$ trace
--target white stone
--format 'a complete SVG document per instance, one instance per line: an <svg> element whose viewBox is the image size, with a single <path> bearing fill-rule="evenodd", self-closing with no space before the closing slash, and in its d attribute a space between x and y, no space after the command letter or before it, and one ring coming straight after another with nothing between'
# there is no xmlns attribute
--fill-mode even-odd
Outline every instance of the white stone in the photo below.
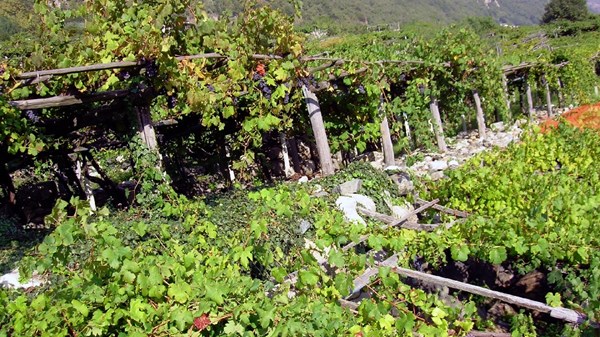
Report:
<svg viewBox="0 0 600 337"><path fill-rule="evenodd" d="M442 171L448 168L448 164L446 161L442 160L438 160L430 163L429 164L429 170L432 172Z"/></svg>
<svg viewBox="0 0 600 337"><path fill-rule="evenodd" d="M390 165L392 166L385 167L384 169L387 173L388 172L403 171L404 169L402 167L394 165Z"/></svg>
<svg viewBox="0 0 600 337"><path fill-rule="evenodd" d="M373 212L376 212L376 205L374 201L369 197L364 195L358 194L353 194L349 196L351 197L360 205L366 209Z"/></svg>
<svg viewBox="0 0 600 337"><path fill-rule="evenodd" d="M362 217L358 214L357 209L357 202L354 198L346 196L340 196L336 201L336 205L343 213L346 220L350 222L356 222L362 224L366 226L366 223Z"/></svg>
<svg viewBox="0 0 600 337"><path fill-rule="evenodd" d="M430 175L432 180L436 181L439 180L443 179L444 177L445 176L443 171L436 171L438 172L434 172Z"/></svg>
<svg viewBox="0 0 600 337"><path fill-rule="evenodd" d="M448 162L448 165L450 169L455 169L459 167L460 165L458 161L456 160L452 160Z"/></svg>
<svg viewBox="0 0 600 337"><path fill-rule="evenodd" d="M298 183L307 183L309 182L309 178L306 176L302 176L298 181Z"/></svg>
<svg viewBox="0 0 600 337"><path fill-rule="evenodd" d="M349 195L357 193L360 189L362 185L362 180L358 179L354 179L354 180L349 181L342 184L336 187L333 191L334 193L338 193L342 195Z"/></svg>
<svg viewBox="0 0 600 337"><path fill-rule="evenodd" d="M495 132L501 132L505 130L505 126L504 122L498 122L490 125L490 129Z"/></svg>
<svg viewBox="0 0 600 337"><path fill-rule="evenodd" d="M0 287L10 288L17 289L23 289L35 287L39 287L45 283L39 276L33 276L32 279L24 283L19 282L20 276L18 269L14 269L14 270L7 274L0 276Z"/></svg>
<svg viewBox="0 0 600 337"><path fill-rule="evenodd" d="M331 251L331 247L324 247L323 249L319 249L317 245L312 241L308 239L304 238L305 242L304 248L310 251L313 256L317 261L319 264L323 264L328 261L329 253Z"/></svg>
<svg viewBox="0 0 600 337"><path fill-rule="evenodd" d="M414 207L409 203L407 202L406 201L404 205L395 205L391 207L392 215L393 216L398 219L403 219L409 215L410 213L414 211ZM418 216L416 215L411 215L407 220L407 222L413 223L417 223L418 221Z"/></svg>
<svg viewBox="0 0 600 337"><path fill-rule="evenodd" d="M312 225L309 221L302 219L299 226L299 231L301 234L305 234L312 226Z"/></svg>

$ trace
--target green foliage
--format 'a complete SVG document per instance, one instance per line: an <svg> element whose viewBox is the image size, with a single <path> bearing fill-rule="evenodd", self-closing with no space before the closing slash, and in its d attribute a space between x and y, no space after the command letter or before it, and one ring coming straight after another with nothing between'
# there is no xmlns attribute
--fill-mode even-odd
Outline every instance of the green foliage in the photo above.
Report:
<svg viewBox="0 0 600 337"><path fill-rule="evenodd" d="M538 268L552 271L549 279L571 303L582 303L580 308L593 317L597 317L600 307L597 301L583 302L598 289L583 289L581 284L592 284L598 276L598 269L594 266L600 257L597 252L598 240L597 226L592 225L600 221L596 207L600 202L597 186L600 182L600 172L596 163L599 153L600 136L592 131L581 131L561 124L559 130L545 134L531 133L526 136L522 144L514 145L503 151L486 153L473 158L463 168L449 172L450 178L431 190L430 198L440 198L444 204L473 213L467 222L453 228L447 236L457 238L460 243L454 242L449 247L459 246L468 247L468 251L452 253L454 258L465 260L466 254L497 264L510 263L525 272ZM562 275L572 275L566 278Z"/></svg>
<svg viewBox="0 0 600 337"><path fill-rule="evenodd" d="M542 18L542 23L548 23L559 20L578 21L588 18L590 14L585 0L551 0L545 7L545 11Z"/></svg>

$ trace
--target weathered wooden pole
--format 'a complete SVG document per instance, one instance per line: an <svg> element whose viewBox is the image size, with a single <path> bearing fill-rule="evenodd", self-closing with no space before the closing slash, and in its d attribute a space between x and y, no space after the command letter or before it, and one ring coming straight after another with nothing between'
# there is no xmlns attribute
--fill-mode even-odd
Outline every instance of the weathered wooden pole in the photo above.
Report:
<svg viewBox="0 0 600 337"><path fill-rule="evenodd" d="M438 147L441 152L447 152L447 146L444 137L443 125L441 119L439 109L438 100L433 96L430 103L430 108L435 125L434 128L434 133L437 139Z"/></svg>
<svg viewBox="0 0 600 337"><path fill-rule="evenodd" d="M409 122L406 113L403 113L404 125L406 136L408 140L409 148L412 148L413 143L411 131Z"/></svg>
<svg viewBox="0 0 600 337"><path fill-rule="evenodd" d="M508 87L508 81L506 75L503 74L502 77L502 83L506 101L506 105L509 112L510 112L511 108L511 104L509 92Z"/></svg>
<svg viewBox="0 0 600 337"><path fill-rule="evenodd" d="M288 149L291 156L294 170L297 173L301 173L302 171L300 156L298 151L298 147L296 139L293 137L289 139L288 140Z"/></svg>
<svg viewBox="0 0 600 337"><path fill-rule="evenodd" d="M135 108L137 116L138 127L138 131L141 138L145 145L151 150L157 150L157 141L155 132L152 123L151 117L150 110L149 106L143 106L139 106Z"/></svg>
<svg viewBox="0 0 600 337"><path fill-rule="evenodd" d="M533 104L533 100L531 87L527 79L524 80L526 80L525 84L526 88L526 95L528 107L528 116L530 121L533 121L534 108Z"/></svg>
<svg viewBox="0 0 600 337"><path fill-rule="evenodd" d="M597 84L594 88L595 90L595 94L596 96L600 96L599 86L598 88Z"/></svg>
<svg viewBox="0 0 600 337"><path fill-rule="evenodd" d="M562 93L562 82L559 77L559 79L557 79L557 90L558 98L559 102L558 103L560 108L563 108L564 106L564 97Z"/></svg>
<svg viewBox="0 0 600 337"><path fill-rule="evenodd" d="M87 151L87 149L76 149L76 163L75 172L78 179L82 187L90 207L90 211L93 212L97 211L97 209L94 195L90 180L86 177L89 173L89 168L85 160L85 156L81 153Z"/></svg>
<svg viewBox="0 0 600 337"><path fill-rule="evenodd" d="M295 173L293 169L290 164L289 152L288 150L287 141L285 133L281 132L279 135L281 146L282 151L281 152L284 164L284 172L286 177L290 177L291 176Z"/></svg>
<svg viewBox="0 0 600 337"><path fill-rule="evenodd" d="M14 207L16 204L16 190L11 176L8 169L7 165L4 160L0 160L0 185L4 191L6 200L11 207ZM6 156L5 152L2 156Z"/></svg>
<svg viewBox="0 0 600 337"><path fill-rule="evenodd" d="M552 108L552 99L549 82L547 80L545 76L542 79L543 83L545 87L546 97L546 102L547 108L548 118L552 117L553 113Z"/></svg>
<svg viewBox="0 0 600 337"><path fill-rule="evenodd" d="M317 147L322 173L325 177L334 174L334 168L330 149L319 103L316 95L309 90L305 85L302 89L306 103Z"/></svg>
<svg viewBox="0 0 600 337"><path fill-rule="evenodd" d="M484 113L481 104L481 100L479 94L477 90L473 90L473 97L475 102L476 108L476 115L478 127L479 138L481 139L485 139L486 135L486 129Z"/></svg>
<svg viewBox="0 0 600 337"><path fill-rule="evenodd" d="M380 105L379 108L382 119L380 126L381 133L385 167L391 166L395 165L395 162L393 146L388 120L383 104L383 96L380 101Z"/></svg>

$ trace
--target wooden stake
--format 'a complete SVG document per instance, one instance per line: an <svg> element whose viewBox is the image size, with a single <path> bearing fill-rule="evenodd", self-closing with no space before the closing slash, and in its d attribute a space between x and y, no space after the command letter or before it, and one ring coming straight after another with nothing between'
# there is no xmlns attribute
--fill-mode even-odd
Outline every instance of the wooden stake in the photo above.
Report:
<svg viewBox="0 0 600 337"><path fill-rule="evenodd" d="M502 83L504 91L506 101L506 105L509 112L511 109L511 104L509 92L508 87L508 83L506 75L503 74L502 77Z"/></svg>
<svg viewBox="0 0 600 337"><path fill-rule="evenodd" d="M542 80L544 84L546 93L546 101L548 118L552 117L553 114L552 109L552 100L549 82L547 81L545 77L543 77Z"/></svg>
<svg viewBox="0 0 600 337"><path fill-rule="evenodd" d="M152 124L150 112L150 108L147 106L139 106L135 108L137 115L138 125L138 129L140 136L147 147L151 150L157 150L157 144L156 135Z"/></svg>
<svg viewBox="0 0 600 337"><path fill-rule="evenodd" d="M291 176L295 173L290 164L289 152L288 149L286 137L285 133L281 132L279 135L281 145L283 161L284 163L284 172L287 178Z"/></svg>
<svg viewBox="0 0 600 337"><path fill-rule="evenodd" d="M386 167L395 165L395 162L393 146L387 116L383 115L383 118L380 127L382 137L382 141L384 157L384 162Z"/></svg>
<svg viewBox="0 0 600 337"><path fill-rule="evenodd" d="M316 142L322 172L324 176L328 176L334 174L334 168L331 156L331 153L323 120L321 111L318 100L315 94L310 91L305 85L302 89L305 99L312 127Z"/></svg>
<svg viewBox="0 0 600 337"><path fill-rule="evenodd" d="M293 167L294 171L297 173L301 173L302 171L300 156L298 152L298 147L296 139L293 137L290 139L288 139L288 149L292 159Z"/></svg>
<svg viewBox="0 0 600 337"><path fill-rule="evenodd" d="M595 94L596 96L600 96L600 94L599 87L597 86L594 87L595 91Z"/></svg>
<svg viewBox="0 0 600 337"><path fill-rule="evenodd" d="M527 81L525 85L526 87L526 95L528 107L528 116L530 121L533 121L534 108L533 104L533 100L531 87L529 83Z"/></svg>
<svg viewBox="0 0 600 337"><path fill-rule="evenodd" d="M6 198L9 205L14 206L16 205L16 190L13 181L6 164L3 160L0 160L0 186L4 189ZM6 156L5 152L2 156Z"/></svg>
<svg viewBox="0 0 600 337"><path fill-rule="evenodd" d="M564 107L564 98L562 92L562 83L560 79L558 79L557 82L557 90L559 102L559 107L562 108Z"/></svg>
<svg viewBox="0 0 600 337"><path fill-rule="evenodd" d="M80 157L82 157L80 153L78 153L76 163L76 170L75 168L76 175L80 182L90 207L90 213L97 211L97 209L94 195L93 194L93 190L91 186L91 183L85 174L89 174L88 170L89 170L87 163Z"/></svg>
<svg viewBox="0 0 600 337"><path fill-rule="evenodd" d="M447 146L444 137L444 132L438 105L438 100L433 97L430 103L430 108L435 125L434 130L440 152L447 152Z"/></svg>
<svg viewBox="0 0 600 337"><path fill-rule="evenodd" d="M410 125L408 121L408 117L407 117L406 113L403 113L404 122L404 126L407 139L408 139L409 148L413 149L412 148L413 144L413 141L411 133Z"/></svg>
<svg viewBox="0 0 600 337"><path fill-rule="evenodd" d="M473 91L473 97L475 102L476 108L478 128L479 136L480 139L485 139L486 135L486 128L483 110L481 104L481 100L479 95L477 91Z"/></svg>

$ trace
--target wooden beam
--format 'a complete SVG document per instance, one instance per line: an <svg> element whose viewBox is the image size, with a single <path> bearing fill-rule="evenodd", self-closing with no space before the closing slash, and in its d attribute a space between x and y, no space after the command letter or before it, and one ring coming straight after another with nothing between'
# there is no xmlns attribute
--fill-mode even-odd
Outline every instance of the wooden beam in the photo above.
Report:
<svg viewBox="0 0 600 337"><path fill-rule="evenodd" d="M8 103L19 110L31 110L47 108L70 106L85 103L111 100L125 97L130 94L130 90L119 90L115 91L112 91L78 95L58 96L53 97L24 100L14 101Z"/></svg>
<svg viewBox="0 0 600 337"><path fill-rule="evenodd" d="M552 307L544 303L503 293L477 286L437 276L400 267L392 267L391 270L400 275L436 285L443 286L471 293L477 295L495 299L511 304L536 311L550 314L551 317L571 323L581 324L586 322L587 318L584 314L577 312L573 310L560 307Z"/></svg>
<svg viewBox="0 0 600 337"><path fill-rule="evenodd" d="M452 209L438 204L434 204L432 207L433 209L438 210L447 214L452 215L457 217L466 218L470 216L470 214L469 213L453 209ZM424 205L430 202L427 201L422 199L417 198L416 201L417 204Z"/></svg>
<svg viewBox="0 0 600 337"><path fill-rule="evenodd" d="M401 228L410 229L416 229L413 224L407 222L408 219L416 215L438 203L439 199L430 202L412 211L399 220L394 218L389 224L381 227L382 231L391 227L395 227L400 225ZM368 240L371 235L362 235L357 242L352 242L343 247L341 250L345 252L354 247ZM366 211L365 210L361 208L362 211Z"/></svg>

